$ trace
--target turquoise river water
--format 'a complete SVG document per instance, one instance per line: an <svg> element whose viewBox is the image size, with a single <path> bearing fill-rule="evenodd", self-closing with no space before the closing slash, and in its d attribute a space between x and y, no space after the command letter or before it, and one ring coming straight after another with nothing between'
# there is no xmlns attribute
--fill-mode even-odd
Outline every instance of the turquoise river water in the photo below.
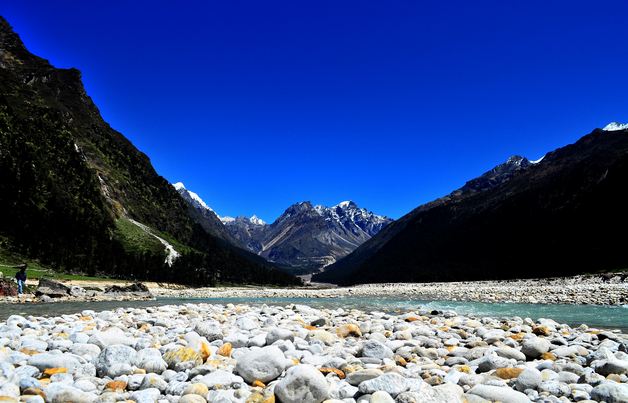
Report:
<svg viewBox="0 0 628 403"><path fill-rule="evenodd" d="M533 319L548 318L574 326L584 323L590 326L608 329L618 329L628 333L628 306L569 305L551 304L487 303L462 301L434 301L372 297L368 298L346 297L342 298L207 298L201 299L161 298L151 301L111 301L89 302L65 302L38 304L0 304L0 321L13 314L40 316L51 316L75 313L88 309L98 311L107 310L123 307L146 307L160 305L194 303L232 304L272 305L305 304L313 307L336 308L341 307L346 309L355 308L367 311L401 312L423 308L431 310L453 310L461 314L477 317L487 316L496 317L529 317Z"/></svg>

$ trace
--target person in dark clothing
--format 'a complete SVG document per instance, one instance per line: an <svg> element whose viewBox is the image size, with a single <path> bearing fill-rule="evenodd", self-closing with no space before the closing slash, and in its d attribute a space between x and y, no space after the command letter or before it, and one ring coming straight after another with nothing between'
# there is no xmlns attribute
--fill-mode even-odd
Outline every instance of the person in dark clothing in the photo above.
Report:
<svg viewBox="0 0 628 403"><path fill-rule="evenodd" d="M17 281L18 287L18 294L23 294L23 292L27 276L26 272L27 266L26 262L20 266L20 270L16 273L15 277Z"/></svg>

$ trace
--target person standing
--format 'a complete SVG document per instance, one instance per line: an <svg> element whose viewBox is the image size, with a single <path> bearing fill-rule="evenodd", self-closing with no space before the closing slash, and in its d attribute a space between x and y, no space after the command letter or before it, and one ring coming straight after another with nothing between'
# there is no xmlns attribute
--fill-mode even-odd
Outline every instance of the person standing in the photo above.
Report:
<svg viewBox="0 0 628 403"><path fill-rule="evenodd" d="M25 284L26 282L27 276L26 272L27 266L26 262L20 266L20 270L16 273L15 277L17 281L18 289L18 294L23 294Z"/></svg>

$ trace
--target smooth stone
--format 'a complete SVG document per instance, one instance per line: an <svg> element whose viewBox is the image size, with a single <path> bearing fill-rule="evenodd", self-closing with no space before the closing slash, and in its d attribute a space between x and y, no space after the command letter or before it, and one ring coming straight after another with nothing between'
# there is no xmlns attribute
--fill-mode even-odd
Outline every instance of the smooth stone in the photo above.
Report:
<svg viewBox="0 0 628 403"><path fill-rule="evenodd" d="M266 344L271 345L279 340L287 340L294 341L294 336L292 332L286 329L278 328L274 328L266 334Z"/></svg>
<svg viewBox="0 0 628 403"><path fill-rule="evenodd" d="M159 398L161 394L158 388L150 388L149 389L145 389L133 392L130 395L130 399L135 401L137 403L155 403Z"/></svg>
<svg viewBox="0 0 628 403"><path fill-rule="evenodd" d="M408 390L409 388L409 383L401 375L394 373L386 373L376 378L375 378L361 382L358 387L360 393L367 394L371 394L377 391L387 391L392 397L396 397L399 394Z"/></svg>
<svg viewBox="0 0 628 403"><path fill-rule="evenodd" d="M380 391L373 393L370 400L370 403L395 403L395 401L387 392L383 391Z"/></svg>
<svg viewBox="0 0 628 403"><path fill-rule="evenodd" d="M276 385L274 391L277 396L282 403L319 403L325 400L329 394L329 387L327 381L320 371L312 366L303 364L292 367L287 371L285 377L280 380Z"/></svg>
<svg viewBox="0 0 628 403"><path fill-rule="evenodd" d="M505 403L530 403L530 399L524 394L508 387L504 387L485 385L477 385L469 390L468 394L473 394L491 401L499 401Z"/></svg>
<svg viewBox="0 0 628 403"><path fill-rule="evenodd" d="M248 352L238 359L235 370L241 376L249 383L258 380L265 383L275 379L283 372L286 366L286 359L284 354L277 346L268 346Z"/></svg>
<svg viewBox="0 0 628 403"><path fill-rule="evenodd" d="M365 369L349 373L346 377L346 381L353 386L357 386L361 383L368 380L376 378L384 374L381 370L372 368L374 369Z"/></svg>
<svg viewBox="0 0 628 403"><path fill-rule="evenodd" d="M515 380L515 389L522 392L528 389L536 390L543 380L542 377L541 372L534 368L526 368Z"/></svg>
<svg viewBox="0 0 628 403"><path fill-rule="evenodd" d="M521 348L521 352L527 357L533 359L540 357L544 353L548 352L551 345L549 341L543 338L539 337L534 337L524 341Z"/></svg>
<svg viewBox="0 0 628 403"><path fill-rule="evenodd" d="M178 401L178 403L206 403L207 401L204 397L199 395L193 394L189 394L181 397Z"/></svg>
<svg viewBox="0 0 628 403"><path fill-rule="evenodd" d="M132 348L125 345L117 344L106 346L96 360L96 370L99 376L108 376L112 378L122 375L132 373L133 369L131 365L135 360L136 356L136 351Z"/></svg>
<svg viewBox="0 0 628 403"><path fill-rule="evenodd" d="M622 384L610 381L608 382L604 382L593 388L590 395L593 400L599 401L603 401L607 403L623 403L628 402L628 384Z"/></svg>
<svg viewBox="0 0 628 403"><path fill-rule="evenodd" d="M393 358L394 354L392 350L380 342L374 340L370 340L363 344L362 353L362 357L381 359L388 358Z"/></svg>

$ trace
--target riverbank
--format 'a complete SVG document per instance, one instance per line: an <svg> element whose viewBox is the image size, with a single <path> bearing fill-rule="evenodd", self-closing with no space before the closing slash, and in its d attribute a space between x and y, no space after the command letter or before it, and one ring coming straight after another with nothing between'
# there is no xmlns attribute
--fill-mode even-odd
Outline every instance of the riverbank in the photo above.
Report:
<svg viewBox="0 0 628 403"><path fill-rule="evenodd" d="M584 325L574 328L549 320L474 318L447 311L416 310L399 315L340 308L316 309L303 305L273 306L187 304L144 308L123 308L98 313L91 311L51 318L12 316L0 326L0 363L2 370L0 394L7 401L39 403L46 401L101 402L115 401L200 403L207 402L271 402L294 403L345 402L384 403L399 402L451 403L499 401L512 402L596 401L623 402L628 398L628 337L623 333L597 330Z"/></svg>
<svg viewBox="0 0 628 403"><path fill-rule="evenodd" d="M628 305L628 275L624 273L611 273L602 275L586 275L560 278L438 283L400 283L359 285L351 287L335 287L327 285L317 285L289 288L275 288L255 286L204 287L194 288L177 284L150 282L143 283L149 291L151 296L126 294L121 293L106 295L102 292L111 286L128 287L134 283L125 281L100 279L63 280L59 281L68 288L77 287L98 292L78 297L70 296L55 299L52 301L100 301L124 299L133 300L152 298L222 299L227 298L342 298L346 297L367 298L392 298L422 300L449 301L494 302L548 304ZM42 302L31 293L21 297L0 297L0 302L19 303ZM37 282L29 280L29 285L35 287Z"/></svg>
<svg viewBox="0 0 628 403"><path fill-rule="evenodd" d="M428 300L529 303L562 304L628 305L628 275L621 273L613 273L606 275L587 275L562 278L437 283L407 283L373 284L334 288L302 287L286 289L282 288L228 287L171 289L159 287L151 290L154 295L162 297L201 298L327 298L350 297L389 297Z"/></svg>

